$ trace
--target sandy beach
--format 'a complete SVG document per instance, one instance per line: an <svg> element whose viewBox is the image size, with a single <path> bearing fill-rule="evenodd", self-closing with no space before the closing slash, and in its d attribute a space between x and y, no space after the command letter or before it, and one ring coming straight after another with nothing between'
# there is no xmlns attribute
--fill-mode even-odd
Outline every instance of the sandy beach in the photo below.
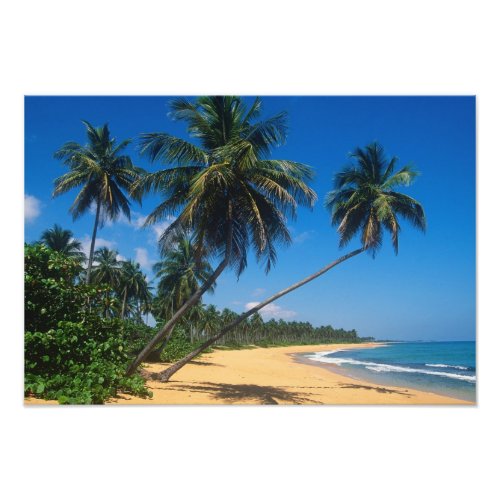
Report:
<svg viewBox="0 0 500 500"><path fill-rule="evenodd" d="M363 382L335 373L321 366L299 363L293 357L293 353L315 352L351 348L371 348L378 344L357 344L298 346L236 350L219 350L205 354L175 374L167 384L149 380L148 386L153 393L153 398L148 400L123 394L107 404L278 404L411 404L471 404L469 402L415 390ZM145 364L146 369L151 372L160 371L169 365L165 363Z"/></svg>

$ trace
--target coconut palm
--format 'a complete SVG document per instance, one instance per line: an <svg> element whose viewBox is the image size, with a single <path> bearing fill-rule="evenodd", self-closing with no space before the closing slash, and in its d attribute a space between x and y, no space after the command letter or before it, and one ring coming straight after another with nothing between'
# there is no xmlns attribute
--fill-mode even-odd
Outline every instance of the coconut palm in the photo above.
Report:
<svg viewBox="0 0 500 500"><path fill-rule="evenodd" d="M384 229L389 233L395 253L397 254L400 229L400 219L404 219L417 229L424 231L426 227L426 219L421 204L414 198L395 190L398 186L410 186L418 173L409 166L405 166L394 173L397 157L387 161L381 146L373 142L364 149L358 148L350 156L356 161L335 176L333 190L327 194L325 205L330 212L332 225L336 226L340 237L340 247L347 245L356 235L360 236L361 247L346 254L332 262L313 274L265 300L238 317L222 328L219 333L209 339L191 353L162 372L155 374L155 378L166 381L176 372L196 356L202 352L247 318L269 304L322 275L339 264L368 250L374 257L381 246Z"/></svg>
<svg viewBox="0 0 500 500"><path fill-rule="evenodd" d="M130 142L130 138L118 144L115 139L110 137L109 129L107 124L101 127L93 127L90 123L82 121L86 128L88 144L82 145L75 142L69 142L63 145L54 155L56 159L60 160L69 168L69 172L56 179L53 196L57 196L67 192L76 187L81 188L70 208L70 212L75 220L95 206L95 218L91 242L86 281L89 284L94 256L94 251L97 229L106 220L114 220L122 213L130 220L130 203L126 196L129 192L133 182L137 180L143 170L134 166L129 156L121 154Z"/></svg>
<svg viewBox="0 0 500 500"><path fill-rule="evenodd" d="M214 272L207 260L197 258L195 254L192 241L185 235L178 238L174 247L164 253L164 258L154 265L153 269L159 279L157 292L160 297L168 297L174 312L178 310L198 289L200 285L207 281ZM216 285L212 285L208 291L212 293Z"/></svg>
<svg viewBox="0 0 500 500"><path fill-rule="evenodd" d="M139 264L130 260L122 262L119 278L119 287L122 298L121 319L125 317L127 303L127 299L135 299L137 302L137 308L140 312L140 302L148 302L151 296L146 277L142 271Z"/></svg>
<svg viewBox="0 0 500 500"><path fill-rule="evenodd" d="M254 249L258 260L263 262L267 273L277 258L276 244L290 244L291 238L286 223L287 218L294 219L298 204L312 207L317 197L307 183L312 177L312 170L307 166L293 161L269 159L271 149L284 143L287 130L285 112L262 121L256 121L261 111L261 101L257 98L249 109L241 98L229 96L199 97L194 103L183 99L175 99L171 104L172 118L187 121L189 134L198 140L199 145L162 133L142 134L142 152L151 159L175 166L147 175L136 183L134 194L139 198L149 190L160 192L165 198L147 218L146 224L153 224L180 212L176 220L165 230L160 239L160 244L165 250L180 229L191 232L194 249L199 256L204 251L209 257L218 256L220 261L212 275L171 318L130 366L128 372L132 373L158 342L169 335L178 319L212 286L226 267L232 267L239 276L247 266L247 254L250 247Z"/></svg>
<svg viewBox="0 0 500 500"><path fill-rule="evenodd" d="M218 311L214 305L209 305L205 310L202 321L202 329L205 335L213 335L220 326L221 324L221 319L220 315Z"/></svg>
<svg viewBox="0 0 500 500"><path fill-rule="evenodd" d="M95 253L95 263L92 269L91 276L91 282L95 284L105 284L110 286L113 290L117 291L120 289L120 285L122 273L122 262L118 260L118 254L116 251L108 249L107 247L99 248Z"/></svg>
<svg viewBox="0 0 500 500"><path fill-rule="evenodd" d="M67 256L81 263L86 259L84 252L82 250L82 244L78 240L74 239L72 231L63 228L57 224L54 224L53 228L45 230L41 235L40 242L44 244L51 249Z"/></svg>
<svg viewBox="0 0 500 500"><path fill-rule="evenodd" d="M202 257L198 257L195 253L191 239L186 234L178 234L171 249L163 252L164 258L154 265L153 269L158 279L157 295L162 305L162 309L166 320L170 319L175 312L209 279L213 271L208 261ZM150 359L158 359L168 340L168 336L151 355ZM211 294L215 287L215 282L207 291Z"/></svg>

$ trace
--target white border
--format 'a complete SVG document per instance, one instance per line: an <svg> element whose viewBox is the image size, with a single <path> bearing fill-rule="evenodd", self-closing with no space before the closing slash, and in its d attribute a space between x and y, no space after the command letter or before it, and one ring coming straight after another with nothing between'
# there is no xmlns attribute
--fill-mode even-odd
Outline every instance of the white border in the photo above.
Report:
<svg viewBox="0 0 500 500"><path fill-rule="evenodd" d="M3 415L1 446L4 497L68 498L151 498L178 494L190 498L306 498L322 494L354 498L436 498L471 499L480 491L496 491L496 462L487 458L489 450L499 450L498 360L499 356L498 299L498 136L499 98L497 17L492 2L422 1L417 4L397 1L307 2L178 2L107 2L91 0L82 3L47 0L43 2L27 1L2 8L2 66L1 119L3 190L0 198L3 217L2 349ZM478 94L478 280L479 408L379 408L367 407L291 408L177 407L45 409L24 409L20 396L22 389L22 290L20 284L22 258L23 94L198 94L203 93L290 94Z"/></svg>

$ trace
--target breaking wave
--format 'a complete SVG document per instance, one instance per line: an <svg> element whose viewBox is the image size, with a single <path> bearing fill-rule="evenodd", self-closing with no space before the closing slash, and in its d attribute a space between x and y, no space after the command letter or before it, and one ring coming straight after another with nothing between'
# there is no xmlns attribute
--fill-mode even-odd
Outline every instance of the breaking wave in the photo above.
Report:
<svg viewBox="0 0 500 500"><path fill-rule="evenodd" d="M326 353L322 352L306 356L311 360L319 362L340 365L344 364L361 366L369 370L377 372L388 372L411 373L430 375L447 378L461 380L471 383L476 383L476 375L468 375L443 371L432 370L395 365L356 360L351 358L343 358L329 357L325 354L332 354L332 352ZM425 366L440 368L453 368L461 370L467 370L467 367L438 364L426 364Z"/></svg>

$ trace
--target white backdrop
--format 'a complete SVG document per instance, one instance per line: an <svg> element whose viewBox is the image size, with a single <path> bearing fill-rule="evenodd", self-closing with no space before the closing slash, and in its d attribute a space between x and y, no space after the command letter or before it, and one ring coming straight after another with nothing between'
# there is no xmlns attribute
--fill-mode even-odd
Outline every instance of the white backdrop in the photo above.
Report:
<svg viewBox="0 0 500 500"><path fill-rule="evenodd" d="M0 123L2 142L2 260L1 397L2 403L0 490L5 498L165 498L302 498L322 495L348 499L494 498L498 494L499 404L498 252L499 118L499 36L493 2L429 1L411 2L392 1L308 2L254 0L244 3L217 1L185 1L172 5L165 1L75 2L44 0L4 4L0 15L2 58ZM23 296L22 285L23 199L23 95L29 94L208 94L477 94L478 113L478 408L400 407L156 407L24 408L22 404L22 346Z"/></svg>

